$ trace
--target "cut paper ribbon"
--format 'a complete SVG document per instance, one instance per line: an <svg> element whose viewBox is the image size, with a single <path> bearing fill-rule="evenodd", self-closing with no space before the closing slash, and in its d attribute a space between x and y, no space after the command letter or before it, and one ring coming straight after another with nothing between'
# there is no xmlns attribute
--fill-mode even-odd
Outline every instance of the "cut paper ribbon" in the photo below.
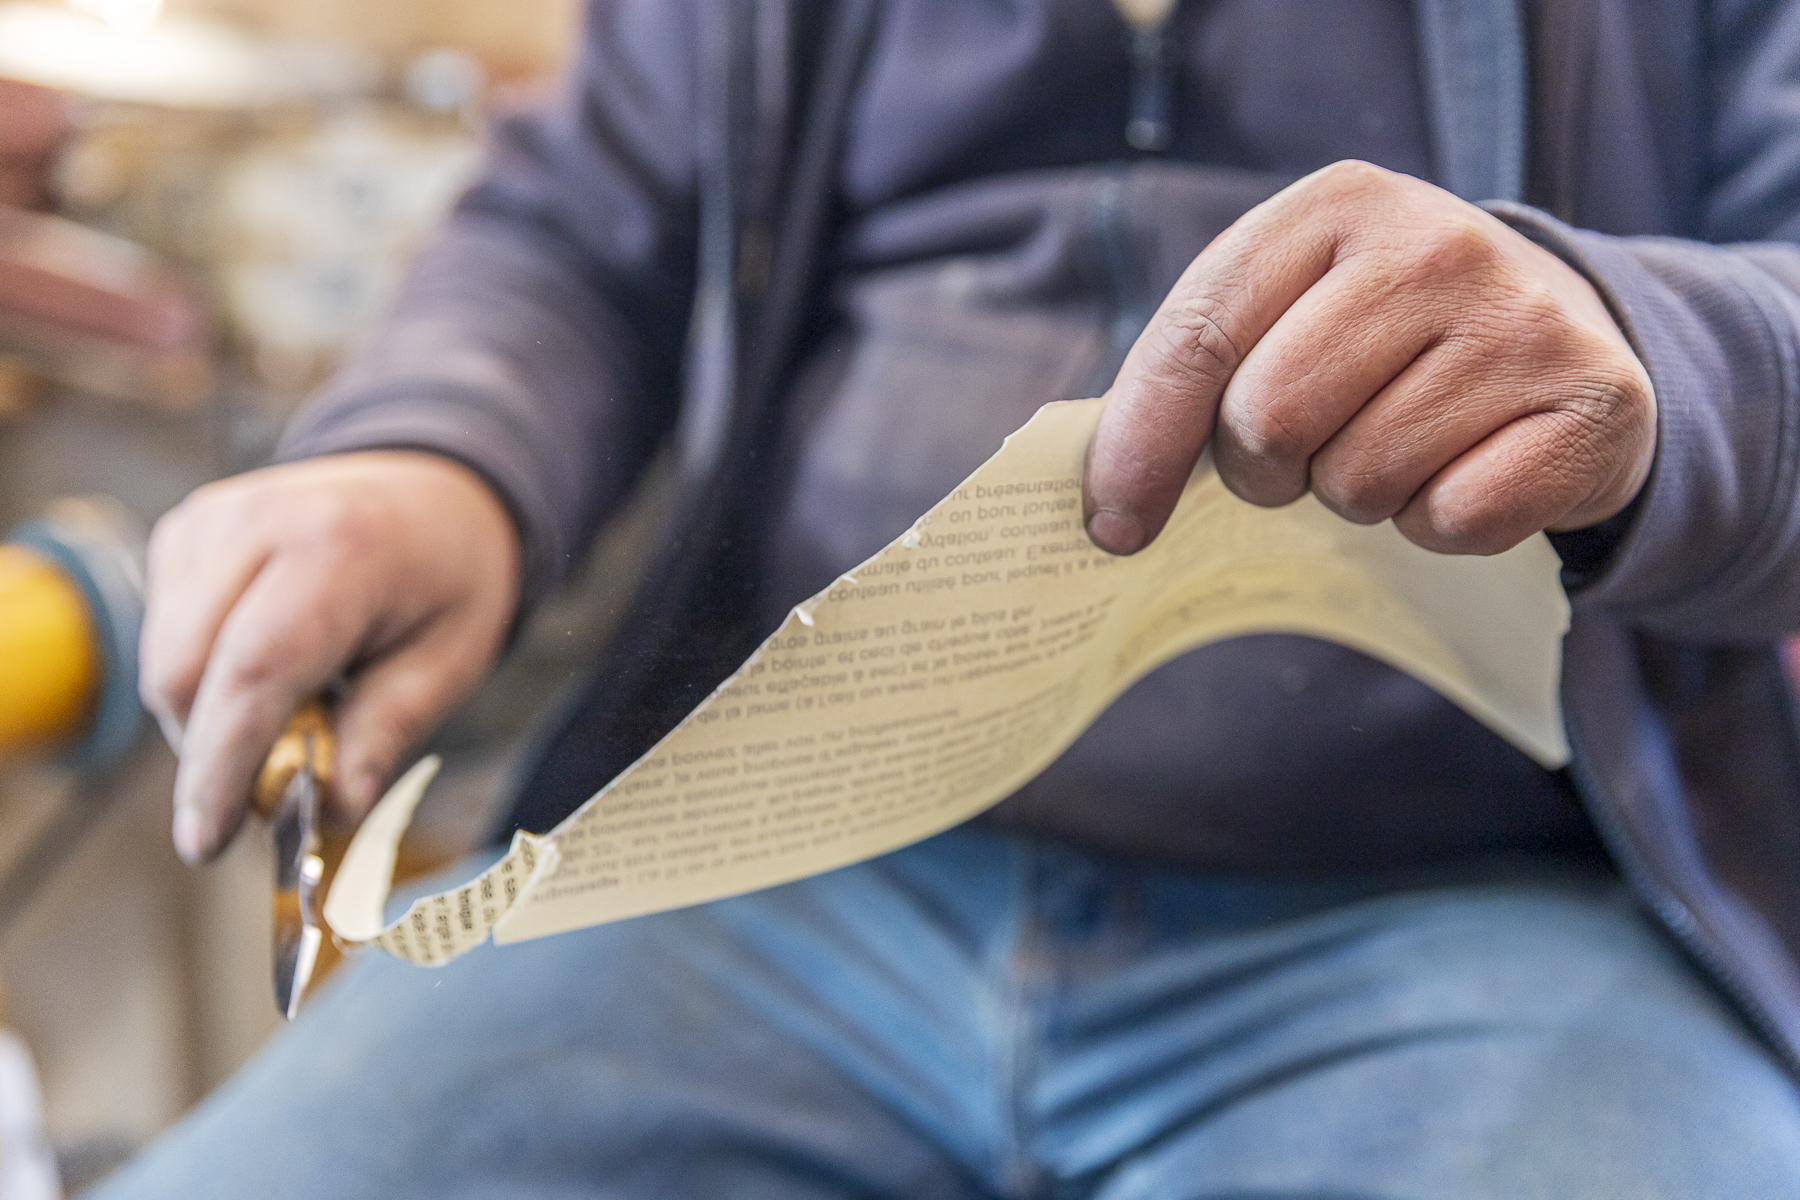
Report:
<svg viewBox="0 0 1800 1200"><path fill-rule="evenodd" d="M397 845L436 765L421 762L390 790L355 836L324 910L339 938L374 945L416 964L442 964L487 939L510 943L747 892L871 858L964 822L1012 793L1060 755L1120 693L1161 664L1202 644L1255 633L1305 634L1347 645L1419 678L1548 768L1568 761L1559 697L1561 639L1569 619L1557 555L1542 534L1492 558L1443 556L1416 547L1389 523L1362 527L1336 517L1310 496L1281 509L1260 509L1231 495L1209 463L1201 463L1159 539L1129 559L1098 551L1082 528L1081 473L1101 402L1092 400L1046 405L973 475L887 547L796 608L751 657L659 743L548 834L518 833L507 855L466 885L415 901L397 922L382 921Z"/></svg>

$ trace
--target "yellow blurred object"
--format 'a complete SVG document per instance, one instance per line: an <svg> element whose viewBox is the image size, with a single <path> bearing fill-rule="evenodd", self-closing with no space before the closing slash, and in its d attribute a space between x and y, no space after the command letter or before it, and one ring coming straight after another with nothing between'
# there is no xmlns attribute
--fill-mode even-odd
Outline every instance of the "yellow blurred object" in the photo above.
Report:
<svg viewBox="0 0 1800 1200"><path fill-rule="evenodd" d="M0 758L74 738L89 724L101 674L100 649L89 608L79 587L49 560L21 546L0 544Z"/></svg>

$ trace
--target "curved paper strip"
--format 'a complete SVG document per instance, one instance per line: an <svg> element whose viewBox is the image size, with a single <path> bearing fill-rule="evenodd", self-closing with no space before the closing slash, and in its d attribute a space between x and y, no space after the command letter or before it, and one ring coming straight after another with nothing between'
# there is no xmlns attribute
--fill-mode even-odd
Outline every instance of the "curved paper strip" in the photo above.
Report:
<svg viewBox="0 0 1800 1200"><path fill-rule="evenodd" d="M323 910L326 922L340 939L359 944L375 944L401 958L423 965L443 964L485 940L495 925L540 870L548 870L556 861L555 847L532 835L519 833L509 853L472 880L454 890L415 901L398 922L383 923L399 844L418 802L442 765L435 754L414 765L387 793L358 830L340 866Z"/></svg>
<svg viewBox="0 0 1800 1200"><path fill-rule="evenodd" d="M417 902L402 921L375 932L365 873L385 875L421 784L385 797L356 839L389 847L347 857L335 887L361 896L358 923L333 928L418 963L440 963L492 933L503 944L746 892L870 858L961 823L1011 793L1056 758L1116 696L1155 667L1200 644L1257 632L1301 633L1344 643L1422 679L1547 767L1568 760L1559 704L1560 642L1569 618L1555 553L1541 535L1492 559L1434 555L1408 542L1389 524L1364 528L1339 519L1310 498L1274 511L1236 500L1204 463L1157 542L1134 557L1117 559L1095 549L1081 527L1081 472L1099 401L1047 405L989 461L894 543L794 610L778 631L665 739L545 837L520 836L502 862L465 888Z"/></svg>

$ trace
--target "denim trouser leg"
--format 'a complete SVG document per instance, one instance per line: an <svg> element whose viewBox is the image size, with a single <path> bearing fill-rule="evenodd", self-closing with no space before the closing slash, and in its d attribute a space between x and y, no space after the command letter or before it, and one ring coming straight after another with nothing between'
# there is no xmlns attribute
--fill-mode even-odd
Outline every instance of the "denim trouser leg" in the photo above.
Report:
<svg viewBox="0 0 1800 1200"><path fill-rule="evenodd" d="M1093 1197L1097 1200L1699 1200L1800 1196L1800 1098L1766 1053L1608 879L1524 867L1424 889L1374 894L1341 884L1230 883L1123 866L976 832L956 832L865 865L736 900L475 954L436 972L366 956L228 1086L96 1196L329 1200L369 1197Z"/></svg>

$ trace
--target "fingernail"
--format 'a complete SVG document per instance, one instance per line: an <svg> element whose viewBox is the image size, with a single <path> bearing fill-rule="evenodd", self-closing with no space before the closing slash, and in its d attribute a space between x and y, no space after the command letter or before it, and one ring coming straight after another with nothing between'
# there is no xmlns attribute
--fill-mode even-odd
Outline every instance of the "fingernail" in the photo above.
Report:
<svg viewBox="0 0 1800 1200"><path fill-rule="evenodd" d="M1116 555L1128 555L1134 553L1143 546L1145 540L1143 528L1135 519L1115 509L1099 508L1088 518L1087 528L1090 538L1100 548Z"/></svg>
<svg viewBox="0 0 1800 1200"><path fill-rule="evenodd" d="M172 837L177 854L190 866L198 865L204 861L203 830L201 815L192 807L180 806L174 810Z"/></svg>

